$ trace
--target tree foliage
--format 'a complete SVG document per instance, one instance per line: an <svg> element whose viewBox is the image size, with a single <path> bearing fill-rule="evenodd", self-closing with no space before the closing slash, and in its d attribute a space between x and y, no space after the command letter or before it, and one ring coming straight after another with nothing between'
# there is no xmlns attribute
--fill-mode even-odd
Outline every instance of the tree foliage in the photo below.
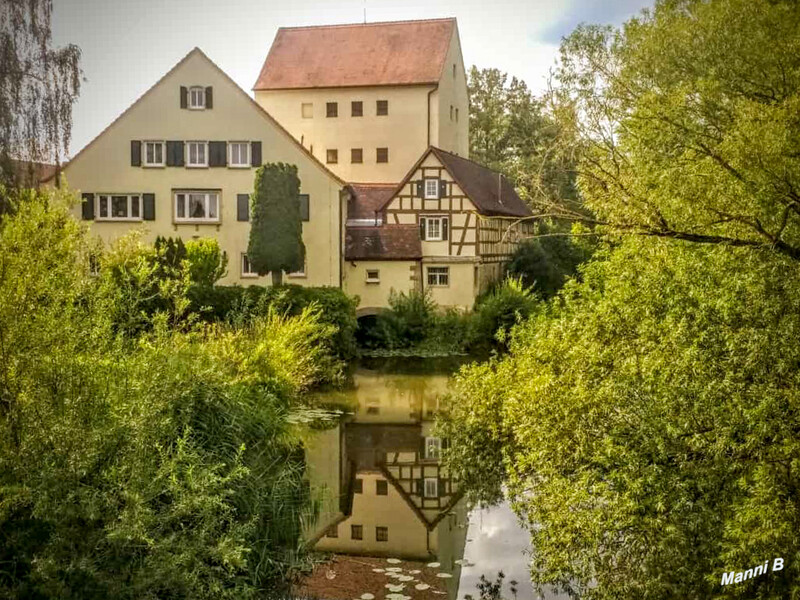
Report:
<svg viewBox="0 0 800 600"><path fill-rule="evenodd" d="M72 107L80 91L81 73L79 66L80 49L73 44L57 49L52 47L51 26L52 0L7 0L0 4L0 184L14 185L19 174L11 159L57 164L68 151L71 135Z"/></svg>
<svg viewBox="0 0 800 600"><path fill-rule="evenodd" d="M281 285L283 272L295 272L303 269L305 260L305 247L302 240L302 225L300 213L299 194L300 184L296 166L282 163L266 164L256 171L255 191L251 198L251 228L247 255L252 267L260 276L272 272L273 285Z"/></svg>

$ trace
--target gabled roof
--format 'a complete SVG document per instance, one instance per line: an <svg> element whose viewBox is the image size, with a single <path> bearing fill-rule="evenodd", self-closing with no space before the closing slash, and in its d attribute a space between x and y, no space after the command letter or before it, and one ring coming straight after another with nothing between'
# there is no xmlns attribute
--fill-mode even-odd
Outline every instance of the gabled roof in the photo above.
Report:
<svg viewBox="0 0 800 600"><path fill-rule="evenodd" d="M396 188L396 184L374 184L352 183L347 186L352 193L351 198L348 204L348 219L374 219L381 208L392 196Z"/></svg>
<svg viewBox="0 0 800 600"><path fill-rule="evenodd" d="M422 257L421 242L417 225L384 225L371 227L346 227L345 246L345 260L416 260Z"/></svg>
<svg viewBox="0 0 800 600"><path fill-rule="evenodd" d="M263 90L394 85L433 84L440 80L451 39L457 27L455 18L287 28L279 28L253 90Z"/></svg>
<svg viewBox="0 0 800 600"><path fill-rule="evenodd" d="M341 185L346 183L329 169L284 128L280 123L261 106L197 46L195 47L150 87L125 110L74 156L69 162L64 164L61 168L62 172L69 164L75 160L95 142L129 112L153 90L191 57L196 54L200 56L222 75L257 111L282 133L304 154L328 175ZM54 177L55 171L42 181L48 181Z"/></svg>
<svg viewBox="0 0 800 600"><path fill-rule="evenodd" d="M410 180L429 154L433 153L474 205L481 215L491 216L530 217L534 213L519 197L511 183L500 173L472 161L435 147L431 146L423 154L396 188L392 195L381 208L382 211Z"/></svg>

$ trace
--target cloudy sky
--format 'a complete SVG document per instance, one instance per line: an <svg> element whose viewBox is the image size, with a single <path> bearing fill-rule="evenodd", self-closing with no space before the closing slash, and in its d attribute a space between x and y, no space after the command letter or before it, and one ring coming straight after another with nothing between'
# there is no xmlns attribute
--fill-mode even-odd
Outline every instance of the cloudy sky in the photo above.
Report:
<svg viewBox="0 0 800 600"><path fill-rule="evenodd" d="M581 22L619 24L653 2L647 0L405 0L191 0L58 0L54 1L53 32L55 44L76 43L83 51L82 67L86 78L75 112L71 153L77 152L195 46L199 47L243 88L250 92L278 27L287 26L363 22L365 9L368 22L456 16L466 66L495 67L525 80L534 91L542 89L557 53L559 40Z"/></svg>

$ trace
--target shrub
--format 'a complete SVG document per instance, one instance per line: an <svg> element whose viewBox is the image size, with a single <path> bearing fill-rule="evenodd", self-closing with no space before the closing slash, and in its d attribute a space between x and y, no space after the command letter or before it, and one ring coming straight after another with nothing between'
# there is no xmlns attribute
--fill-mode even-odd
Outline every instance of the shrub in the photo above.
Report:
<svg viewBox="0 0 800 600"><path fill-rule="evenodd" d="M226 253L222 251L217 240L213 238L202 238L188 241L185 245L185 258L190 279L193 285L204 287L210 287L216 284L226 274L228 261Z"/></svg>
<svg viewBox="0 0 800 600"><path fill-rule="evenodd" d="M389 299L390 309L377 315L372 323L369 323L360 335L362 342L367 348L383 348L393 350L413 347L427 338L435 321L436 304L432 299L429 292L422 293L414 290L407 293L403 292L398 293L392 290Z"/></svg>
<svg viewBox="0 0 800 600"><path fill-rule="evenodd" d="M509 278L478 299L470 322L469 346L472 351L486 351L493 348L506 349L508 336L512 327L532 314L536 309L539 303L539 297L530 289L525 287L521 279Z"/></svg>

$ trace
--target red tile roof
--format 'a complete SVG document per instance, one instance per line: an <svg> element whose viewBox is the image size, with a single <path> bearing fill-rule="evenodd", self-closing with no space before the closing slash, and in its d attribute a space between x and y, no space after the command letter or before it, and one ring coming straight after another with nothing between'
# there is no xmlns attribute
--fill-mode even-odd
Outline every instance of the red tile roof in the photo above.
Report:
<svg viewBox="0 0 800 600"><path fill-rule="evenodd" d="M348 211L347 215L348 219L374 219L376 214L387 201L390 200L398 184L351 184L348 186L352 193L350 201L348 204Z"/></svg>
<svg viewBox="0 0 800 600"><path fill-rule="evenodd" d="M345 241L345 260L416 260L421 258L422 254L421 244L418 227L414 225L385 225L370 227L347 227Z"/></svg>
<svg viewBox="0 0 800 600"><path fill-rule="evenodd" d="M456 27L456 19L450 18L426 20L288 28L279 29L253 89L258 90L367 86L425 84L438 82L442 74L449 44Z"/></svg>

